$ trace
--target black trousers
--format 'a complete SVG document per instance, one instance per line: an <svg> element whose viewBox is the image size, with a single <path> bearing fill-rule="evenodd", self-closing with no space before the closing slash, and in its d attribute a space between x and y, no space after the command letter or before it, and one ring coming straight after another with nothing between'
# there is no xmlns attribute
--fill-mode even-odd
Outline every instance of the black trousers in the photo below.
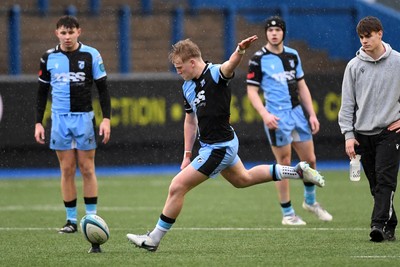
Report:
<svg viewBox="0 0 400 267"><path fill-rule="evenodd" d="M397 177L399 169L400 155L400 134L384 129L380 134L370 136L357 133L356 138L361 145L355 148L357 154L361 154L361 162L365 173L369 182L370 190L374 200L374 204L371 219L371 227L376 226L382 228L395 229L397 225L397 218L393 203L394 195L397 185Z"/></svg>

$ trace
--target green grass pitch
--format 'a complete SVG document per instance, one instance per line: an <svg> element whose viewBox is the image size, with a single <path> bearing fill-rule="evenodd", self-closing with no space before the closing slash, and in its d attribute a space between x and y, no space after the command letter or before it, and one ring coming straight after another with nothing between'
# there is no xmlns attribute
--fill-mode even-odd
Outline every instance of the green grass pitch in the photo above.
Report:
<svg viewBox="0 0 400 267"><path fill-rule="evenodd" d="M187 195L182 213L172 229L164 238L157 252L152 253L133 247L126 239L126 233L144 233L154 227L160 214L172 176L99 177L99 196L98 214L106 220L110 229L110 240L102 246L103 254L87 254L89 244L80 232L72 235L60 235L56 230L65 223L65 214L61 199L59 178L24 180L0 180L0 266L198 266L375 266L399 266L400 258L399 241L376 243L369 242L369 227L372 201L365 176L358 182L349 182L348 172L323 172L327 182L325 188L317 188L317 198L333 216L333 221L328 223L318 221L314 216L301 208L303 193L302 183L295 180L291 181L292 202L297 214L307 222L306 226L291 227L281 225L281 214L273 182L244 189L236 189L221 177L205 182ZM79 217L84 216L81 181L79 177L77 183L79 190ZM397 197L395 205L400 206Z"/></svg>

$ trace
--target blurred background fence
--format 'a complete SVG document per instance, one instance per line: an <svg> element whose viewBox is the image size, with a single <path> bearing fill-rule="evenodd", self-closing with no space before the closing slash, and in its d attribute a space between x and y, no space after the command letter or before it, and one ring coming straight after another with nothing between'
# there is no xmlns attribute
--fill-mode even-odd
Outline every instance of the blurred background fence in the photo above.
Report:
<svg viewBox="0 0 400 267"><path fill-rule="evenodd" d="M369 15L379 16L385 28L384 40L400 51L398 28L400 18L395 1L379 1L342 0L330 1L316 0L270 1L176 0L144 0L138 1L108 0L68 1L25 1L3 0L0 7L0 31L4 37L0 39L0 162L0 168L29 167L53 167L58 165L54 153L50 153L48 147L36 145L33 138L34 124L33 107L36 96L39 59L46 50L58 44L54 33L56 20L63 14L72 14L79 18L82 29L81 41L97 48L102 54L109 76L113 110L112 141L98 150L97 161L99 165L147 165L180 162L183 146L182 124L183 118L180 89L181 82L166 58L171 45L180 39L190 38L200 45L204 59L217 63L226 60L241 39L257 33L261 39L246 53L233 84L232 122L240 137L241 145L240 155L246 161L274 160L267 144L260 119L251 107L246 96L245 75L249 57L265 43L263 27L263 20L272 15L281 15L287 22L286 44L293 47L299 51L321 125L321 132L315 137L317 158L325 160L345 159L343 139L337 125L337 113L340 106L341 79L346 64L360 46L355 30L356 24L360 18Z"/></svg>

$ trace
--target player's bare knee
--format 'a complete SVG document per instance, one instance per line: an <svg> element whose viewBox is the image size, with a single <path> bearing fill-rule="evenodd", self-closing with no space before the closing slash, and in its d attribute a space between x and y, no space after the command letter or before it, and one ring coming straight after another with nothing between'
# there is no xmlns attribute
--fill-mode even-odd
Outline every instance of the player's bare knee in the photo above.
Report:
<svg viewBox="0 0 400 267"><path fill-rule="evenodd" d="M90 179L95 176L94 170L91 168L82 168L81 166L80 171L83 178L84 179Z"/></svg>
<svg viewBox="0 0 400 267"><path fill-rule="evenodd" d="M242 178L231 180L230 182L234 187L239 189L242 188L248 187L250 185L249 180L243 177L240 177Z"/></svg>
<svg viewBox="0 0 400 267"><path fill-rule="evenodd" d="M188 191L186 187L179 183L171 183L169 187L169 196L183 195L184 194Z"/></svg>
<svg viewBox="0 0 400 267"><path fill-rule="evenodd" d="M62 166L61 169L62 175L65 177L73 177L75 176L76 168L74 167L68 167Z"/></svg>

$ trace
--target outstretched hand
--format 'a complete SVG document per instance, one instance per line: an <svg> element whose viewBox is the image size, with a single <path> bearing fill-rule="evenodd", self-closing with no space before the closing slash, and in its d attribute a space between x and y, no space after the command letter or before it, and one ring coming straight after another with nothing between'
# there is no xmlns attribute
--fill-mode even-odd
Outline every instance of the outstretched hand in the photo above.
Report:
<svg viewBox="0 0 400 267"><path fill-rule="evenodd" d="M247 38L238 43L239 48L242 50L244 50L250 47L252 43L258 39L258 36L257 35L253 35L253 36Z"/></svg>

